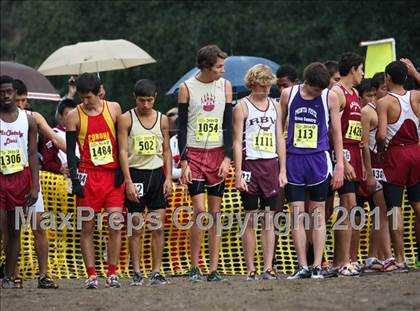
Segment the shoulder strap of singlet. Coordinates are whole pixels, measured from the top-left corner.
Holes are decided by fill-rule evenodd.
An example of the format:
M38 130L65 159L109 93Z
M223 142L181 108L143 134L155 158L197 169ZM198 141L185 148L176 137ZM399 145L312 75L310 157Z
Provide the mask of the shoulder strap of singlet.
M80 104L76 107L78 112L80 123L80 127L78 137L79 143L81 148L83 148L85 139L87 133L88 121L88 117L84 112L80 105Z
M367 105L371 107L372 109L376 110L376 106L372 103L370 101Z
M116 138L115 124L108 107L108 101L104 101L103 117L104 117L106 123L112 134L114 138L115 140Z
M300 85L295 85L293 86L292 87L292 88L290 92L287 107L288 105L288 111L290 108L290 106L295 97L299 91L300 89Z

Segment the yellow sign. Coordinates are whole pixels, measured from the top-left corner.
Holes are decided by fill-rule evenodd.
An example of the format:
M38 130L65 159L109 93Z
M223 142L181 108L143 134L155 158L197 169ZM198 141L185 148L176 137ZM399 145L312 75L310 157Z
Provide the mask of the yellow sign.
M388 39L373 41L363 42L359 45L363 46L367 46L366 56L365 63L365 78L371 78L375 73L379 72L383 72L388 64L396 59L395 46L395 40L392 38Z

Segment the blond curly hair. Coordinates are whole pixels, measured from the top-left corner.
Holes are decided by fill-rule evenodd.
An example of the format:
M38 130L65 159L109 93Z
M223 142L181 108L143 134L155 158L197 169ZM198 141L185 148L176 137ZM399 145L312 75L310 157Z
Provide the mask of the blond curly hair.
M262 85L270 85L276 83L277 79L276 77L269 66L261 64L257 64L250 68L246 74L244 79L246 87L250 89L252 86L257 84Z

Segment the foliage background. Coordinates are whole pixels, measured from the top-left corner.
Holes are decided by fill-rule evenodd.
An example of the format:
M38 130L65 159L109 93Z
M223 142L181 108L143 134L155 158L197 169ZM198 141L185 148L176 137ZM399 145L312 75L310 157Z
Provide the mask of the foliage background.
M217 44L231 55L251 55L265 57L281 64L290 63L296 66L300 73L309 62L337 59L343 51L354 51L365 55L365 48L359 48L359 41L381 39L391 37L396 39L397 57L410 57L416 65L420 65L420 5L414 1L223 1L22 1L5 1L1 0L1 60L12 60L37 68L53 52L61 46L86 41L123 38L137 44L156 59L157 63L124 70L100 73L107 90L107 99L119 101L124 111L133 106L132 89L136 80L146 77L155 80L159 86L158 110L166 111L176 103L175 97L165 95L166 91L186 72L194 66L196 50L203 45L211 43ZM51 124L55 103L42 101L35 103L35 108L42 111ZM69 77L57 76L48 78L63 95L66 91L66 82Z

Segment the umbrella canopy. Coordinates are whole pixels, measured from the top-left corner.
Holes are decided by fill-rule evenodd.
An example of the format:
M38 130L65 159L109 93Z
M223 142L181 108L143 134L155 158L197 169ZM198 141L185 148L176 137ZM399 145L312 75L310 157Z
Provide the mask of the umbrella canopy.
M50 55L41 65L38 70L45 75L78 75L87 72L91 73L122 69L157 62L149 54L136 45L126 40L120 39L116 40L103 40L88 42L82 42L72 45L62 47Z
M28 92L28 98L34 99L38 99L58 101L60 97L58 93L46 77L39 72L32 68L28 66L22 64L11 62L5 62L1 61L0 64L0 69L1 75L7 75L15 79L19 79L26 85Z
M247 71L252 67L257 64L263 64L269 66L275 74L280 65L270 60L264 58L251 56L231 56L226 58L224 64L225 68L225 72L223 77L231 82L235 92L239 93L249 91L245 86L244 78ZM189 71L176 82L167 93L168 95L177 93L179 88L180 84L190 78L198 74L200 70L198 68L194 68Z

